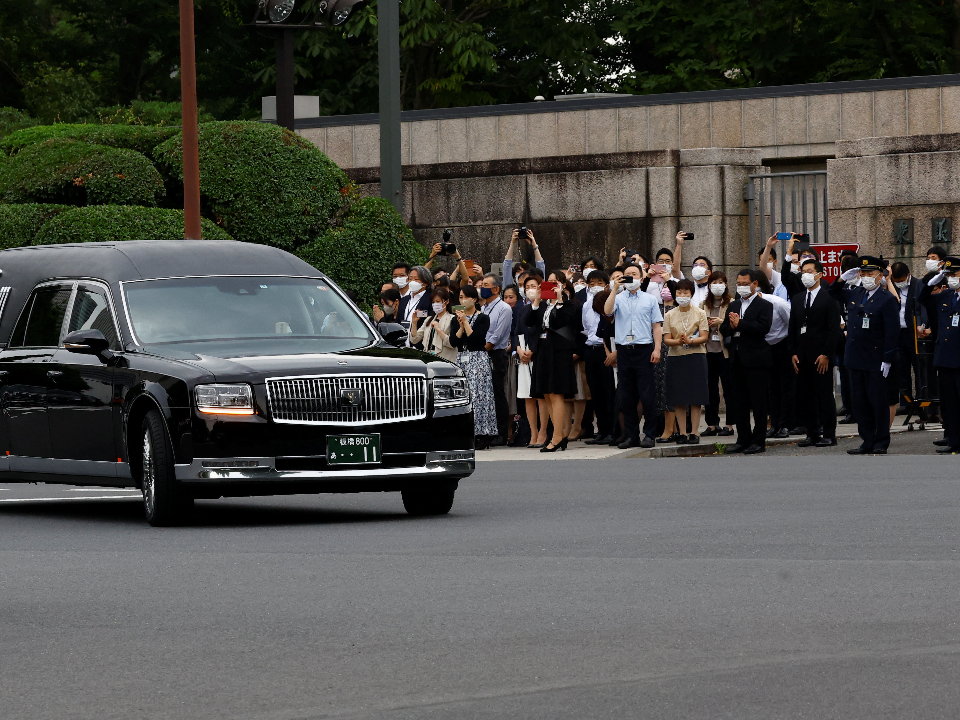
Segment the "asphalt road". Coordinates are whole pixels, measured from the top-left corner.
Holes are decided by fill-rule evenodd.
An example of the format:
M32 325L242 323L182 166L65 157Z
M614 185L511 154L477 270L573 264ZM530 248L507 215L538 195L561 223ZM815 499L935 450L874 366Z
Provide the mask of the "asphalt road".
M146 718L303 720L311 718L543 718L955 718L960 704L960 553L958 457L934 457L925 446L923 455L851 458L843 454L558 462L487 462L463 485L450 517L409 519L394 494L199 501L195 527L152 530L129 493L0 484L0 719Z

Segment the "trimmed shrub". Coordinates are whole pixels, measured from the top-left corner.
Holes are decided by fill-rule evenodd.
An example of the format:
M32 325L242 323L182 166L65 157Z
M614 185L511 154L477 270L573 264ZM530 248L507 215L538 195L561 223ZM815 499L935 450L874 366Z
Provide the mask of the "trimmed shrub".
M0 205L0 249L19 247L32 244L34 238L41 227L51 218L71 208L72 206L48 204L17 204L15 205Z
M47 221L36 235L33 244L52 244L119 241L153 239L178 239L184 236L184 216L181 210L118 205L103 205L81 208L72 208ZM201 228L204 239L229 240L231 236L212 222L204 219Z
M397 262L406 261L413 265L423 264L429 256L427 249L418 243L393 207L384 198L364 197L355 200L343 216L341 225L327 230L323 236L301 248L297 253L301 258L326 274L341 286L356 293L360 306L369 307L378 302L380 286L390 278L393 265Z
M147 155L159 144L180 133L180 128L124 125L73 124L58 124L31 127L13 132L0 141L0 152L12 156L24 148L52 139L71 139L108 147L128 149Z
M134 151L90 144L68 139L52 139L25 148L0 165L0 202L18 203L38 201L57 202L73 205L113 204L155 205L164 194L162 178L146 157Z
M98 108L97 114L101 123L110 124L149 126L168 126L179 127L182 123L182 105L178 102L148 101L135 100L128 106L117 106ZM202 107L198 111L199 122L206 122L215 120L214 116L204 111Z
M200 124L199 135L201 196L205 214L212 217L238 240L267 244L293 251L321 234L329 227L329 219L343 203L343 194L348 192L349 182L344 172L316 147L299 136L275 125L252 122L213 122ZM172 196L175 187L182 186L182 135L167 141L153 151L159 169L166 175Z

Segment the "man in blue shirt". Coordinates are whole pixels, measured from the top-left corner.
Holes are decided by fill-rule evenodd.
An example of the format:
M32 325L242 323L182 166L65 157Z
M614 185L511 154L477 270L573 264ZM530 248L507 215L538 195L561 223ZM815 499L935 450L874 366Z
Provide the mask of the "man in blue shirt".
M494 400L497 418L498 437L489 444L493 446L505 445L509 424L509 412L505 386L509 360L507 351L509 344L512 325L512 309L500 296L500 278L495 273L488 273L484 276L479 292L483 304L481 312L490 317L490 327L486 339L486 348L491 358Z
M614 281L612 291L604 304L604 314L615 319L615 337L617 352L618 379L623 400L625 440L617 447L624 449L638 445L647 448L654 448L657 419L654 367L660 360L663 315L655 298L641 290L643 272L638 265L628 264L624 269L623 277ZM638 405L641 405L644 418L644 438L640 442Z

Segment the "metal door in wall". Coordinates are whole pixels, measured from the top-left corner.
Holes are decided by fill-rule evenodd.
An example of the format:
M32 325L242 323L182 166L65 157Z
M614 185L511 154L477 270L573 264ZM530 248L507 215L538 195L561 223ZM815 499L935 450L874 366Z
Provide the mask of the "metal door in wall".
M800 172L772 173L751 175L744 191L744 198L748 201L750 257L750 266L755 268L759 250L763 248L768 238L776 232L795 232L808 234L812 243L829 243L829 230L827 214L827 171L804 171ZM780 259L786 246L785 241L781 246Z

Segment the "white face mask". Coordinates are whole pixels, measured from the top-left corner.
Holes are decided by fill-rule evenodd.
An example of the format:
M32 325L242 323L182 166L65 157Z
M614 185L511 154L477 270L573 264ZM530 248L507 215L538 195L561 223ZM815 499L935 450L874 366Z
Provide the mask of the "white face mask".
M393 314L395 309L394 307L384 304L383 309L384 314L388 316Z
M530 288L525 291L526 297L531 301L535 300L538 292L538 290L534 288Z
M398 287L402 290L408 283L408 278L405 276L400 276L393 279L393 282L397 284Z
M594 271L594 268L584 268L582 272L584 278L588 279L590 274Z
M813 287L816 283L816 274L812 273L803 273L801 277L802 284L807 288Z
M640 286L640 281L635 278L631 276L624 276L621 280L621 287L629 291L633 290Z
M710 285L710 291L714 296L719 297L723 295L726 289L726 285L722 283L716 283Z
M702 281L709 274L707 268L700 266L695 266L692 270L691 274L694 280L698 282Z
M676 303L682 307L686 307L690 305L691 301L691 297L676 297Z
M800 272L800 266L798 265L793 265L792 263L791 268L791 272L795 274L799 274Z
M410 294L416 294L422 290L423 286L420 282L414 280L409 282L408 285Z
M952 277L947 278L947 283L948 287L952 290L957 290L960 286L960 277Z
M939 266L939 261L931 259L927 259L925 262L925 267L928 272L933 272L938 270Z
M877 281L875 277L869 276L861 276L861 284L863 288L869 292L873 290L877 287Z
M603 286L592 286L588 288L588 294L591 296L595 296L605 289Z
M617 285L616 290L615 292L618 293L622 292L624 290L624 286L622 285Z
M752 286L741 286L737 285L737 291L738 295L742 298L750 297L753 293Z
M432 308L435 314L440 314L445 309L445 305L442 303L432 303Z
M907 288L909 284L909 277L908 279L903 281L897 282L894 283L896 288L901 290Z
M587 288L587 285L582 283L578 283L574 285L575 292L579 292Z
M773 269L774 268L774 264L773 262L769 262L768 261L767 266L769 269Z

